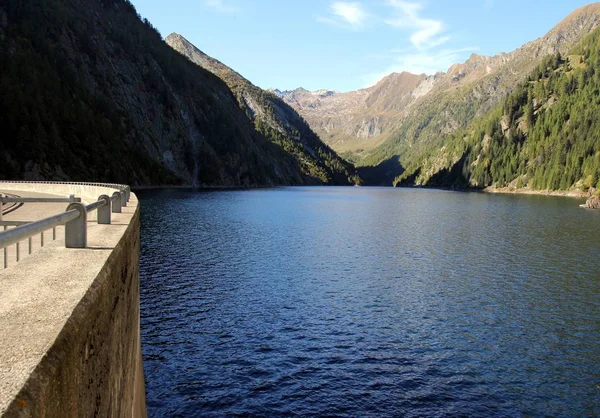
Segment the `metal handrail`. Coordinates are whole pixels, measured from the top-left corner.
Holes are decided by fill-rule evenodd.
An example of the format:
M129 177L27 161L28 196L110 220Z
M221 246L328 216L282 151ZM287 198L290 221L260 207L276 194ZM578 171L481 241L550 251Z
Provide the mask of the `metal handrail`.
M0 226L6 226L4 227L11 226L19 226L31 223L34 221L6 221L4 220L0 222Z
M44 197L19 197L21 196L11 197L8 196L4 197L0 196L0 203L62 203L81 202L81 198L72 196L64 198L56 197L52 197L48 198Z
M108 202L104 199L102 199L85 206L86 212L90 212L104 206L108 204Z
M108 183L88 182L74 182L46 181L38 181L16 180L0 180L0 185L3 183L12 183L35 184L55 184L76 185L87 186L106 187L111 188L118 189L125 192L127 201L130 201L131 188L129 185L123 184Z
M72 209L65 212L37 221L25 224L9 230L0 233L0 248L4 248L25 240L32 236L39 234L45 231L60 225L63 225L79 217L81 213L76 209Z
M7 247L16 244L16 260L19 261L19 242L29 239L29 255L32 251L32 237L41 233L41 246L44 247L44 231L53 229L53 239L56 239L56 226L65 225L65 247L70 248L85 248L87 244L87 214L94 210L98 210L97 220L98 224L111 224L111 212L120 213L122 207L126 206L130 196L130 186L98 183L68 183L69 184L108 187L117 189L112 196L104 195L99 196L97 201L84 206L79 198L75 198L73 194L67 198L11 198L3 197L3 202L9 199L17 201L37 202L41 201L50 202L70 202L65 212L35 222L13 221L0 222L4 225L4 232L0 232L0 249L4 249L4 268L7 268ZM40 182L18 181L16 183L45 183L58 184L55 182ZM5 229L8 225L17 227L9 230Z
M58 184L75 185L92 186L113 188L118 189L124 190L131 189L129 185L122 184L108 183L89 182L85 182L51 181L38 181L16 180L0 180L0 184L3 183L12 183L35 184Z
M8 196L0 193L0 222L4 221L3 220L3 213L1 208L4 203L21 203L19 204L28 203L64 203L81 202L81 198L76 197L72 194L67 197L23 197L14 195Z

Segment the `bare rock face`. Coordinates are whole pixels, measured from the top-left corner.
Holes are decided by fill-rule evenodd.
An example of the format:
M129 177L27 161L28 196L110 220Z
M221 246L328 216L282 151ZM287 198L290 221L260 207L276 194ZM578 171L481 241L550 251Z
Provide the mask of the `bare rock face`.
M319 90L312 92L302 88L288 91L271 90L302 115L312 128L324 141L335 149L337 145L342 144L351 139L367 140L372 137L376 137L390 130L392 125L420 96L425 94L431 89L433 77L428 78L423 74L417 75L406 72L390 74L371 87L355 91L344 93L328 90Z
M592 196L587 199L587 200L585 204L581 205L580 206L587 209L600 209L600 196Z

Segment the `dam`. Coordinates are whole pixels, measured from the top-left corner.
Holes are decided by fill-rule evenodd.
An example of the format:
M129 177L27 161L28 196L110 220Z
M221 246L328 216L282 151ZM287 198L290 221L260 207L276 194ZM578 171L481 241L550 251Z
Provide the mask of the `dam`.
M35 417L50 416L73 417L91 416L114 417L146 417L144 376L141 356L139 294L139 211L137 198L126 185L95 183L21 182L0 182L3 214L0 218L0 394L0 417ZM32 234L27 237L22 234L28 231Z

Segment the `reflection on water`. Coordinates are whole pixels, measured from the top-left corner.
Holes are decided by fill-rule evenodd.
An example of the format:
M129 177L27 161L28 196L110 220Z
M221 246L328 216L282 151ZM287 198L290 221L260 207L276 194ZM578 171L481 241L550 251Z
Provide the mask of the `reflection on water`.
M522 415L591 416L600 415L600 212L579 209L577 200L539 196L513 196L406 189L354 188L287 188L270 190L202 192L168 190L139 193L142 204L141 301L143 353L150 416L313 415L380 416L518 416Z

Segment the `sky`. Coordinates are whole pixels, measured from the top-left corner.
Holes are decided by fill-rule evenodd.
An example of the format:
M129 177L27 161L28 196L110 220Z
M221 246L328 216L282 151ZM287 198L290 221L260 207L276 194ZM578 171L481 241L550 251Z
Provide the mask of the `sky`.
M165 37L174 31L181 34L201 50L232 68L261 88L276 88L289 90L301 87L311 90L326 89L344 92L368 87L392 72L433 73L447 70L450 65L466 61L472 53L491 55L511 51L530 41L542 36L571 12L591 1L569 0L353 0L347 1L305 0L131 0L141 16L147 18Z

